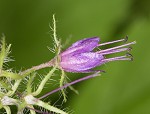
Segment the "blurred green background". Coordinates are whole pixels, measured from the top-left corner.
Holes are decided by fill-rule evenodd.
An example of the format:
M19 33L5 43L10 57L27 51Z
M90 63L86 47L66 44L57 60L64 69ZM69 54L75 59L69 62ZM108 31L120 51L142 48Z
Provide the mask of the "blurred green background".
M150 64L150 0L79 0L31 0L0 0L0 32L5 34L7 42L12 44L12 55L15 61L10 63L10 67L18 71L22 69L26 69L34 65L36 65L49 60L55 55L47 49L47 46L52 47L52 38L50 33L49 22L51 25L52 19L52 15L56 13L57 23L57 34L62 40L64 44L66 41L70 42L64 46L67 47L72 43L80 39L88 37L99 36L102 42L119 39L129 34L129 41L137 40L137 44L133 46L133 50L132 53L134 57L134 62L120 61L109 63L98 68L106 71L107 73L101 75L101 77L97 77L78 84L73 86L81 93L77 95L73 92L68 90L68 102L63 105L57 106L62 108L66 107L75 114L150 114L150 70L149 72ZM48 98L45 100L55 103L59 97L59 92ZM82 74L78 74L68 73L68 77L73 80L86 75ZM47 92L58 86L54 83L48 85L44 92ZM43 72L46 73L45 69Z

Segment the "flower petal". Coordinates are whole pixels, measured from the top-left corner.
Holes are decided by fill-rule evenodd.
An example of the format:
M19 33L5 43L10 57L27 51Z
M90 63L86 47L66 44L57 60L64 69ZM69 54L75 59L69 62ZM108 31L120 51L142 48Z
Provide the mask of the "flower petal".
M88 52L86 53L82 53L74 55L72 55L65 57L62 56L61 59L60 65L62 68L63 69L66 71L71 72L83 72L93 68L101 64L103 64L102 60L105 58L100 54L92 52Z
M86 38L82 40L80 40L76 42L66 50L62 53L61 52L61 56L68 55L68 54L72 54L83 53L92 51L95 47L97 47L98 44L100 39L98 37L94 37L92 38Z

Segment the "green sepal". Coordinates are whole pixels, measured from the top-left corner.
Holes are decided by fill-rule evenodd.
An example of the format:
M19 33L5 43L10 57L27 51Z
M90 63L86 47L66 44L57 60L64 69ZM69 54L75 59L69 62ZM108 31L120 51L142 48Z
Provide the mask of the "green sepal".
M5 40L5 36L3 36L1 41L1 45L0 58L0 69L2 69L4 61L6 54L6 47Z
M21 79L24 78L20 75L16 73L6 71L2 70L0 74L0 77L8 77L12 79Z
M1 87L6 89L12 91L11 87L8 85L7 84L7 83L1 80L0 81L0 85Z

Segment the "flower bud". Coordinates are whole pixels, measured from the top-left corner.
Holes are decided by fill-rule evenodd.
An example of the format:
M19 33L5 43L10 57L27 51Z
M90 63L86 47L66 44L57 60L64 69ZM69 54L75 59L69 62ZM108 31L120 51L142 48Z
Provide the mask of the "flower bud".
M128 52L129 51L131 47L126 47L136 43L135 41L133 42L118 46L107 49L102 50L98 51L93 51L94 49L99 47L100 46L101 46L114 43L124 41L126 40L126 38L124 39L117 40L100 44L98 44L100 40L98 37L94 37L92 38L88 38L81 40L78 41L73 44L70 47L60 54L60 67L64 70L68 72L79 72L83 73L88 72L93 72L92 69L93 68L94 68L110 61L123 60L133 60L132 56L126 56L128 55L116 57L110 58L105 58L105 55L121 52L126 51Z

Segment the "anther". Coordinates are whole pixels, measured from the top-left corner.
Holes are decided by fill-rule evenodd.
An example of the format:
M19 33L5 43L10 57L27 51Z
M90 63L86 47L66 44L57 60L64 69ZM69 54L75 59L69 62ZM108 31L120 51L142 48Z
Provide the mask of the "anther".
M107 72L103 70L102 70L99 71L105 73Z
M132 47L128 47L127 51L128 50L129 53L132 49Z
M132 62L134 58L133 57L129 59L131 59Z
M133 57L132 54L128 53L126 53L126 56L129 57Z
M130 58L131 61L133 61L133 57L132 54L128 53L126 53L126 56Z
M124 39L124 42L127 42L128 40L128 35L126 35Z

